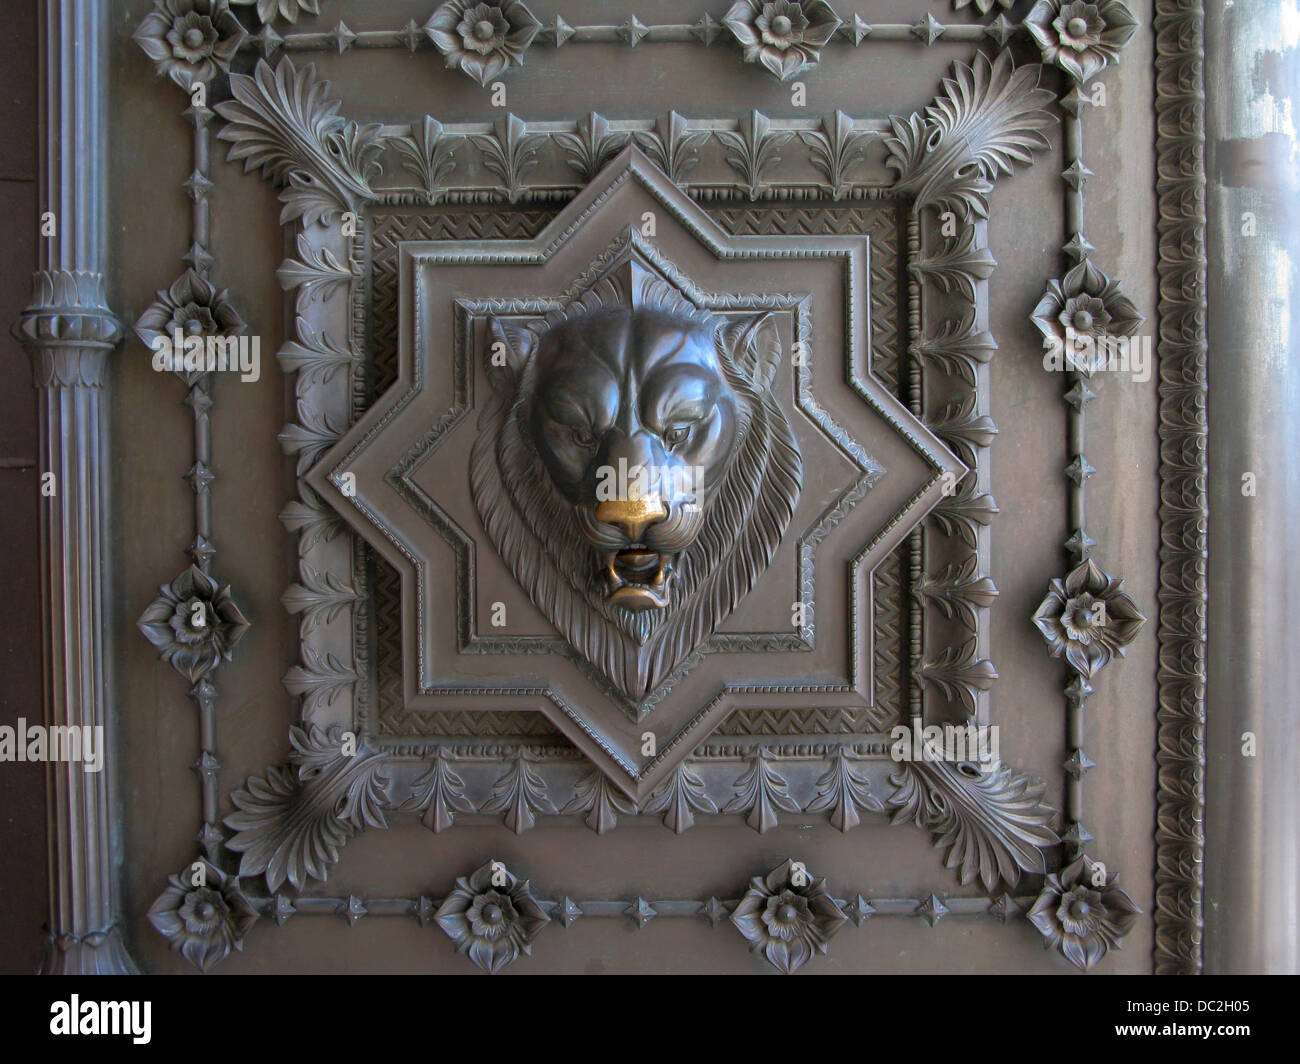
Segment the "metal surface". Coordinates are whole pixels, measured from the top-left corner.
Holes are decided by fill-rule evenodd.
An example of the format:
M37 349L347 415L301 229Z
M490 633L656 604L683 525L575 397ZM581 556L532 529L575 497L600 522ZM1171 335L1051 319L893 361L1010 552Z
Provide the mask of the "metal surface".
M110 395L118 434L97 438L94 378L76 377L117 337L100 285L52 280L23 320L51 395L91 394L64 413L98 491L110 453L132 472L114 506L121 564L78 577L46 592L86 594L90 631L122 640L122 847L131 949L147 969L300 970L629 970L1150 970L1199 970L1203 578L1196 569L1205 359L1195 284L1169 284L1205 266L1187 205L1200 175L1183 95L1199 71L1199 5L1162 0L1148 29L1118 0L1061 21L1058 0L1041 0L1018 22L980 10L923 10L913 22L874 0L847 16L819 2L777 26L762 6L742 1L718 18L671 0L646 21L575 0L563 19L514 2L467 19L465 3L305 8L129 0L114 48L113 295L137 328ZM669 582L641 578L657 518L677 504L600 507L574 476L564 504L592 514L556 554L556 572L653 607L618 623L626 671L582 635L605 598L579 594L572 610L530 577L510 545L547 508L497 456L507 420L491 420L492 371L513 367L519 411L552 384L525 332L633 262L658 277L657 310L716 317L728 364L788 427L800 475L741 459L753 433L717 452L724 501L771 486L762 551L743 521L711 536L709 611L676 638ZM1161 383L1043 358L1041 341L1141 339L1155 317L1158 261ZM569 447L664 463L676 423L633 454L527 416L518 423L543 477L567 479ZM247 354L249 333L287 376L158 360L176 330ZM70 301L93 343L63 357L39 328ZM676 642L660 668L636 661L659 616ZM589 308L564 324L566 346L608 341ZM601 570L612 527L648 547ZM516 481L507 505L471 479L476 467ZM285 575L276 515L293 536L295 568ZM132 173L156 175L171 195L143 197ZM98 806L86 837L107 840L110 817ZM591 71L617 70L593 101ZM114 600L112 619L95 616L95 594ZM866 78L860 55L894 76ZM924 756L958 737L962 753ZM189 411L158 403L170 387ZM94 895L112 908L111 875Z

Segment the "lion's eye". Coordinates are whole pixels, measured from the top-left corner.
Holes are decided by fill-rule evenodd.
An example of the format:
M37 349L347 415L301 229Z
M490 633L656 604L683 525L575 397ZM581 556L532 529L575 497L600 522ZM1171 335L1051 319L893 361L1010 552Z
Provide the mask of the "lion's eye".
M670 446L675 446L685 441L691 432L688 426L674 426L665 431L663 437L666 443Z
M587 429L582 427L575 427L571 429L571 439L579 448L589 449L596 446L597 440L594 434Z

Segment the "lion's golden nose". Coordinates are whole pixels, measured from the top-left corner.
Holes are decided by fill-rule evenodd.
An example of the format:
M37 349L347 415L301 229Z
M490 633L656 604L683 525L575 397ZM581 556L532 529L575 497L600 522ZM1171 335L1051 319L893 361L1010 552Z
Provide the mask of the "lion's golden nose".
M631 542L639 542L646 528L668 517L668 511L664 503L656 495L633 499L604 501L598 504L595 511L596 521L618 527Z

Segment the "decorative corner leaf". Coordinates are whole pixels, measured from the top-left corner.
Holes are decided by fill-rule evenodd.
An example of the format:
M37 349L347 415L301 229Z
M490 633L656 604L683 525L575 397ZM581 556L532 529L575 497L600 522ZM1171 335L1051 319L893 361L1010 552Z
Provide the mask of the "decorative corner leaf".
M281 224L301 218L306 225L330 222L334 216L372 197L369 181L378 168L377 156L382 147L376 126L359 126L338 115L339 101L329 99L329 82L317 79L313 63L298 72L289 57L282 57L274 69L263 59L258 61L253 76L230 74L231 101L217 104L214 109L227 121L217 138L231 142L228 160L243 160L246 173L259 168L265 178L283 187Z
M944 78L942 93L921 114L889 119L893 136L886 137L887 165L900 172L895 191L914 195L914 212L929 206L939 211L952 210L964 216L987 217L986 197L998 175L1011 172L1014 163L1028 164L1036 152L1047 151L1051 145L1042 131L1056 121L1048 108L1054 94L1038 84L1043 67L1036 64L1016 68L1009 52L1001 50L992 62L980 53L972 65L954 62L951 77Z
M232 793L231 800L238 810L223 821L237 833L225 843L229 850L241 854L239 877L264 875L269 890L274 893L286 880L300 890L310 878L324 882L346 840L368 827L385 828L388 778L383 774L386 757L362 746L355 754L343 754L339 728L327 732L316 726L290 729L295 749L288 766L271 766L262 777L249 777L244 787Z
M986 890L992 891L1000 880L1010 887L1017 883L1022 872L1040 874L1046 871L1044 850L1061 842L1049 825L1056 811L1041 801L1045 788L1043 781L1017 775L995 759L983 767L975 762L915 761L903 764L901 771L890 778L896 789L888 803L894 810L893 823L911 821L933 832L936 847L947 849L945 868L959 867L960 882L967 886L977 875Z

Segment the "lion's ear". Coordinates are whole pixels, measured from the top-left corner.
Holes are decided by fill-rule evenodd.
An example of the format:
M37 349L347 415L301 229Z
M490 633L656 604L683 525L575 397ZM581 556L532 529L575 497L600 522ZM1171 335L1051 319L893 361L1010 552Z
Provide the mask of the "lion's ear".
M752 318L748 318L729 326L724 333L731 358L759 390L765 391L771 388L782 353L780 335L772 312L766 312Z
M526 363L533 354L536 338L532 331L522 326L493 317L489 320L486 357L487 375L493 387L502 394L513 395Z

